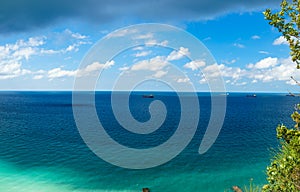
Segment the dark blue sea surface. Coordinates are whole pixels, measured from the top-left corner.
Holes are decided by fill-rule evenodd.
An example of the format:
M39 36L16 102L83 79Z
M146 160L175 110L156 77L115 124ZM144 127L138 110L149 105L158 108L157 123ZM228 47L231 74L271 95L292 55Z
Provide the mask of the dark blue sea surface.
M198 149L209 121L211 106L210 93L198 93L200 112L200 119L197 131L189 145L179 155L169 162L154 168L137 170L132 170L114 166L104 161L94 154L86 145L80 135L73 116L72 105L72 92L0 92L0 192L34 192L39 191L48 192L65 192L140 191L144 187L149 187L153 192L196 191L216 192L229 190L232 185L243 186L249 184L249 180L253 177L254 183L261 186L265 183L265 168L269 164L273 149L277 149L279 143L276 138L276 128L278 124L293 125L290 115L293 111L294 105L300 101L298 97L288 97L283 94L260 93L256 98L246 97L247 93L232 93L227 96L227 108L224 124L217 140L207 153L200 155ZM154 98L143 98L142 95L150 93L136 92L131 93L129 105L132 116L139 121L145 122L151 118L148 107L153 100L160 100L165 104L167 111L166 119L160 128L149 134L135 134L124 129L118 122L113 113L111 105L111 92L96 92L95 100L98 117L106 131L114 140L125 146L141 149L154 147L167 141L175 132L179 122L181 109L179 100L176 93L162 92L154 92ZM86 105L79 105L83 108L92 106Z

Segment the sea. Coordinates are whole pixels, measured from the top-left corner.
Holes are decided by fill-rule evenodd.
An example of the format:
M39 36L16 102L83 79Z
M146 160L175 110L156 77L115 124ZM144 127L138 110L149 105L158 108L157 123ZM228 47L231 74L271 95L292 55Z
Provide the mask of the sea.
M200 116L197 131L186 148L173 159L161 165L152 168L142 169L131 169L115 166L101 159L86 145L77 128L72 109L72 92L64 91L57 92L11 91L1 91L0 96L0 192L141 192L143 188L148 188L153 192L222 192L231 191L232 185L237 185L242 188L249 185L251 179L253 184L260 187L266 183L266 167L270 164L270 160L281 143L276 139L276 127L282 123L290 127L294 125L290 117L295 105L300 102L299 98L277 93L257 93L255 97L246 97L247 93L231 93L227 96L226 113L223 126L215 142L205 154L198 154L199 147L209 121L211 112L211 93L198 93ZM159 100L165 104L167 114L164 122L159 129L150 134L139 134L131 133L123 128L115 117L111 105L111 92L100 91L95 93L95 106L100 121L108 134L122 145L133 148L144 149L154 147L165 142L174 134L180 120L180 101L176 93L168 92L151 92L155 98L143 98L144 92L130 92L129 107L132 115L137 121L144 122L150 120L149 106L153 100ZM82 104L81 108L90 107Z

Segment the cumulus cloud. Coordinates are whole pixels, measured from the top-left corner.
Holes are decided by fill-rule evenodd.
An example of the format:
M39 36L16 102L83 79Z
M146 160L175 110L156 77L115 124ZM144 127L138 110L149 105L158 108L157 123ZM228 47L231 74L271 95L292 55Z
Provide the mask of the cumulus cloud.
M187 78L181 78L177 79L177 82L180 83L186 83L190 82L190 79L186 77Z
M113 66L116 63L112 60L102 64L98 62L93 62L92 64L88 65L84 68L75 70L65 70L60 67L49 70L48 72L42 71L37 75L32 78L36 79L40 79L43 78L45 73L50 80L57 78L72 77L76 76L79 77L93 75L93 71L94 72L104 69L107 69Z
M174 60L178 60L186 56L189 56L190 54L189 49L184 47L180 47L178 51L176 50L173 51L168 55L167 60L172 61Z
M94 62L91 64L86 66L85 68L77 70L75 75L77 75L79 77L84 76L93 75L93 73L99 71L99 70L108 69L115 65L115 61L114 60L110 60L105 63Z
M184 14L185 20L205 20L210 19L233 12L238 13L257 11L263 10L267 7L275 7L281 2L280 0L266 1L257 0L249 1L245 1L231 0L227 1L211 0L197 0L175 1L165 0L155 1L125 0L121 1L117 0L78 0L75 2L71 0L60 0L42 1L30 0L26 1L20 0L16 0L12 1L4 0L1 4L0 10L1 14L0 21L0 33L17 32L27 30L32 30L44 27L54 23L61 22L65 19L73 19L95 23L102 24L115 21L121 18L138 18L144 21L150 21L154 22L159 21L178 21Z
M13 78L17 76L21 75L21 70L22 72L21 65L22 64L16 63L8 63L6 64L2 64L0 70L0 79L8 79Z
M219 65L216 62L215 64L207 66L203 69L203 72L206 78L210 77L211 78L215 78L220 76L221 74L221 73L220 69L225 67L224 66L223 64Z
M119 70L126 71L126 70L137 71L141 70L150 71L154 72L152 76L152 77L157 78L159 78L166 75L169 72L165 69L169 62L170 61L179 60L186 56L190 55L188 48L180 47L179 50L175 50L170 53L169 55L165 56L157 56L152 58L139 61L131 66L132 67L123 67L119 68ZM193 62L188 63L184 66L187 68L197 69L198 67L203 66L206 64L200 61L195 61ZM139 56L147 55L151 53L145 52L146 53L140 52L139 55L135 55L136 57Z
M48 75L49 79L59 78L64 77L68 77L75 76L77 74L77 70L64 70L60 68L55 68L53 69L48 71Z
M65 30L62 34L63 37L66 33L68 35L67 37L71 40L71 44L64 48L59 50L47 49L43 48L47 43L47 37L43 36L31 37L27 39L20 39L13 43L8 43L4 45L0 45L0 79L6 79L15 78L24 75L40 73L40 72L31 71L27 69L24 69L23 65L24 61L28 61L34 56L39 55L45 55L64 54L70 52L76 52L82 44L86 44L87 36L82 35L78 33L75 33L69 30ZM34 76L33 79L39 79L40 76ZM52 76L52 74L49 75Z
M84 71L89 72L95 71L103 69L107 69L114 65L116 63L112 60L107 62L103 64L102 64L98 62L95 62L87 66L84 70Z
M89 37L87 36L83 35L79 33L75 33L70 30L71 29L67 29L66 28L65 33L71 36L72 38L81 40L86 39Z
M251 68L261 69L273 67L278 64L278 59L276 58L268 57L266 58L265 58L261 60L255 64L250 64L246 67Z
M274 40L273 45L288 45L289 44L283 36L282 36L278 37L278 38Z
M142 51L135 54L133 55L136 57L144 57L149 55L153 52L150 50L148 51Z
M164 76L169 72L161 70L159 71L158 71L152 76L155 78L160 78Z
M194 71L195 70L201 69L200 68L205 66L206 64L204 61L200 60L194 60L196 61L192 61L188 63L187 63L182 67L187 68L188 68Z
M247 76L247 70L243 69L242 69L239 67L229 67L223 64L219 64L215 63L215 64L207 66L202 70L203 74L202 76L203 78L198 82L201 84L203 84L207 82L207 80L213 80L220 77L224 79L226 83L230 83L233 85L243 85L238 81L241 80Z
M168 62L167 62L165 57L161 56L157 56L148 60L144 60L140 61L132 66L131 69L132 70L134 71L141 70L157 71L163 69L166 65L167 67Z
M249 64L245 70L239 67L229 67L223 64L214 64L206 67L202 70L205 78L203 78L198 83L206 83L205 77L211 79L215 78L219 76L223 77L227 83L231 83L233 85L237 85L239 86L248 84L248 82L255 83L261 82L266 83L276 81L283 81L289 84L295 83L289 78L293 75L296 79L300 79L300 75L295 68L295 63L293 63L290 57L281 59L269 57L262 59L255 64Z
M246 85L248 83L246 82L237 82L239 83L234 83L234 85L241 86Z
M17 77L23 75L29 74L29 70L25 69L22 68L22 61L27 59L28 61L31 56L39 54L39 46L45 44L45 37L32 37L27 40L19 40L14 43L10 44L0 45L0 79L8 79Z

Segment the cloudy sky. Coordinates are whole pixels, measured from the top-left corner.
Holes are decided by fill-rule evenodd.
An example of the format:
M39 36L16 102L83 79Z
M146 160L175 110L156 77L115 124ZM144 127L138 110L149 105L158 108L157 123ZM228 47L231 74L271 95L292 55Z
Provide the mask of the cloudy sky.
M295 64L290 61L288 45L276 30L269 26L261 12L267 8L278 8L280 1L276 0L268 1L255 0L251 1L233 0L224 1L214 0L188 0L184 1L166 0L149 1L133 0L129 1L103 0L53 0L49 1L29 0L2 0L0 4L0 90L72 90L75 76L89 75L93 71L110 69L112 71L98 81L98 89L109 89L112 83L119 73L126 71L148 70L153 73L151 78L158 78L169 75L166 62L175 62L177 66L181 66L184 73L194 75L186 78L177 78L176 81L182 83L205 84L205 79L211 77L216 69L220 70L227 91L276 92L296 92L297 88L291 80L290 75L300 80L300 73L295 68ZM159 23L171 25L182 29L199 39L208 49L216 61L209 65L203 61L191 61L179 55L189 56L190 52L189 47L182 47L178 50L167 50L160 48L168 45L168 38L158 40L156 34L150 33L136 34L136 38L143 39L148 42L157 42L161 47L152 48L148 46L135 48L119 55L104 63L98 62L91 63L84 69L79 69L81 62L90 49L102 38L108 35L115 30L132 25L144 23ZM207 87L200 87L199 91L207 91ZM150 84L149 88L155 89L155 85Z

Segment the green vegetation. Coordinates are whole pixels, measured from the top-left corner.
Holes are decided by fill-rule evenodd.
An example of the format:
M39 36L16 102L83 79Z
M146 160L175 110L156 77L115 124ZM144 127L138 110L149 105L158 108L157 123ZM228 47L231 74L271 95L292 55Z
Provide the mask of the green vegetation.
M293 62L297 62L297 67L299 70L300 66L300 42L299 38L300 30L300 17L299 13L300 9L300 0L292 0L291 4L287 0L283 0L281 4L281 10L277 12L273 13L272 13L271 9L267 9L264 13L266 21L267 20L268 20L270 25L278 29L278 31L282 34L289 44L291 52L290 53L292 57Z
M267 169L267 178L268 184L264 185L262 189L263 192L289 192L300 191L300 118L299 109L300 111L300 106L299 103L296 107L294 112L291 117L296 124L295 124L294 128L288 128L282 124L277 127L277 138L281 140L281 148L275 155L272 160L271 164ZM278 29L282 34L289 44L291 52L292 61L297 63L297 69L300 69L300 42L299 38L300 24L300 0L293 0L290 2L283 0L281 4L281 10L274 13L268 8L264 13L265 19L268 20L270 25Z
M249 187L244 187L244 192L260 192L261 191L259 187L254 185L253 183L253 179L251 179L250 182Z
M268 175L267 179L269 183L263 187L263 191L278 191L285 192L300 191L300 132L297 128L289 129L283 125L279 125L277 128L277 137L282 140L282 147L278 153L274 156L271 165L267 169L267 175ZM295 117L299 122L300 115L296 110L291 117ZM295 125L298 126L298 123Z

